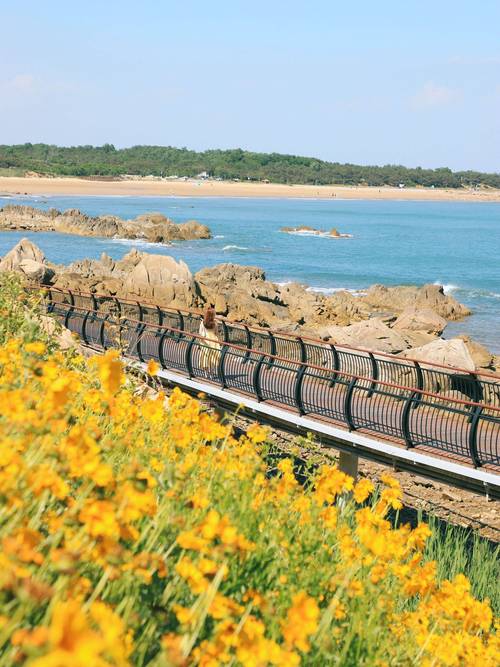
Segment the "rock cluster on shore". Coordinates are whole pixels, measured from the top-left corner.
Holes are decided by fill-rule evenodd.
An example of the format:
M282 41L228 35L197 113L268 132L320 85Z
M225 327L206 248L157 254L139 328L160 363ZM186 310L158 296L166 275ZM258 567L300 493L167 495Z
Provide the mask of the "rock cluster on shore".
M27 239L22 239L0 262L0 270L21 272L27 279L61 288L156 302L161 305L182 308L201 308L208 304L214 305L217 313L229 319L287 332L318 337L335 343L418 358L434 363L456 365L467 370L478 369L494 370L500 363L485 347L465 337L448 340L440 338L448 321L461 319L470 314L469 309L436 285L389 287L374 285L365 292L357 295L345 291L329 296L314 292L297 283L279 285L267 280L264 271L260 268L227 263L203 269L193 275L186 264L166 255L153 255L133 249L117 262L104 253L99 260L81 260L66 266L49 265L40 249Z
M208 227L193 220L178 224L159 213L149 213L138 216L133 220L124 220L116 216L89 216L76 209L70 209L63 212L53 209L45 211L33 207L16 205L9 205L0 209L0 230L49 231L87 236L115 237L129 239L142 239L154 243L167 243L180 240L207 239L211 238L211 233Z

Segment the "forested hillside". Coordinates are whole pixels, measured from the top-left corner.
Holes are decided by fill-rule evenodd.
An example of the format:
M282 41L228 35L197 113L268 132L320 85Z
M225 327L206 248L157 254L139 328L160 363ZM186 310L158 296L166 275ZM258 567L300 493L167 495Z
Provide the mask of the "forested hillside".
M368 185L375 186L396 185L455 188L477 186L500 188L500 173L491 174L472 171L453 172L447 168L432 169L408 168L399 165L365 166L327 162L314 158L274 153L255 153L239 149L227 150L210 150L199 152L181 148L154 146L137 146L117 150L111 143L99 147L89 146L61 147L51 145L26 143L19 145L0 145L0 170L33 171L44 174L91 177L95 176L146 175L192 177L206 171L210 177L224 179L237 179L257 181L267 180L278 183Z

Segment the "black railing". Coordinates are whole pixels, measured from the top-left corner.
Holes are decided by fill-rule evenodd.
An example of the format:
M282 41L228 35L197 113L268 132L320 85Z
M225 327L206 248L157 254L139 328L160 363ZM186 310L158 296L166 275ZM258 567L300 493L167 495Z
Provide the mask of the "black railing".
M500 378L489 374L448 367L347 346L330 344L310 338L253 327L219 318L217 321L219 340L247 348L244 360L248 361L255 357L255 353L265 353L271 357L278 356L294 361L305 362L354 375L372 379L375 384L379 379L391 382L410 388L443 395L444 398L461 398L500 407ZM200 313L101 295L90 294L45 287L50 302L71 305L105 314L135 319L145 323L163 325L187 333L198 334L201 318Z
M375 433L411 448L416 447L424 451L444 454L457 461L500 469L500 407L485 401L486 385L491 384L498 390L499 385L473 374L466 375L473 386L480 384L472 401L457 398L455 392L461 373L423 368L421 363L379 358L373 354L354 351L273 335L276 353L264 344L270 338L247 327L225 324L227 336L221 335L220 344L214 349L198 333L199 315L109 299L105 309L97 299L97 310L91 300L82 306L74 294L72 299L59 291L56 298L48 292L47 309L89 345L103 349L118 348L124 355L146 362L153 358L163 367L252 397L260 401L267 401L317 419L332 421L349 429ZM241 341L224 340L237 331L243 332ZM440 380L439 390L425 385ZM293 358L292 349L297 349L299 358ZM405 382L397 382L401 375Z

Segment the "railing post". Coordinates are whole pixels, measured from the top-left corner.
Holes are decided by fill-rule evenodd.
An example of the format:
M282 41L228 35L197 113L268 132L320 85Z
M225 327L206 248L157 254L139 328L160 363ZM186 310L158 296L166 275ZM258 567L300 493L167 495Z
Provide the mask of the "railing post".
M64 327L68 329L69 319L71 315L74 311L74 306L72 305L66 310L66 314L64 318Z
M403 436L407 449L413 448L414 444L411 437L410 426L410 414L412 407L415 407L415 403L419 403L421 396L420 392L412 391L406 400L406 402L402 412L402 424L401 424Z
M142 305L141 303L137 301L136 304L138 312L138 318L139 322L143 322L143 310Z
M104 337L104 331L105 325L109 317L109 314L104 317L104 318L101 323L99 334L99 340L102 348L105 350L107 349L105 344Z
M300 358L301 362L306 363L307 361L307 353L305 344L302 338L298 336L297 340L299 344L300 348Z
M72 291L70 290L68 290L68 293L70 301L70 305L73 306L75 305L74 297Z
M294 390L294 396L296 405L298 410L301 415L305 415L305 411L302 396L302 388L306 367L304 363L301 363L297 371L296 380Z
M45 305L47 313L51 313L53 310L52 301L53 303L52 293L50 288L48 286L44 292L43 298L43 302Z
M338 352L334 344L330 344L330 348L332 353L333 359L333 366L334 372L332 376L330 383L330 387L334 386L338 376L337 372L334 371L340 371L340 360Z
M120 318L122 314L121 302L120 301L117 297L114 297L114 301L116 308L117 306L118 317Z
M475 372L471 372L473 389L471 399L474 402L478 403L482 401L483 397L483 389L479 381ZM473 408L470 416L468 421L472 424L474 417L475 413L475 409Z
M353 394L358 378L356 377L350 380L350 382L346 393L344 405L344 417L350 431L355 430L356 427L353 421L352 410L352 400Z
M276 354L276 342L274 334L270 331L267 331L270 342L270 353L272 356L268 365L268 368L271 368L274 364L274 358L273 358Z
M188 372L189 378L193 378L194 375L192 363L192 351L195 341L196 343L196 338L192 337L188 344L186 348L185 357L185 364Z
M259 402L263 400L261 389L260 378L261 369L266 355L262 354L256 365L253 374L253 385L256 397Z
M229 342L228 329L226 322L223 320L221 320L222 331L223 335L223 342Z
M417 383L416 388L423 392L424 389L424 378L422 369L418 361L414 361L414 365L416 373ZM419 406L421 402L422 395L419 391L415 400L412 405L413 409L415 409Z
M224 390L227 386L225 375L225 367L224 369L225 362L225 358L227 354L228 350L228 346L223 344L221 348L218 364L217 371L221 384L221 386Z
M377 361L374 356L372 352L368 352L371 364L372 372L372 380L369 391L367 393L367 398L372 397L374 392L377 385L377 381L379 377L379 371Z
M251 333L248 326L244 325L244 327L246 334L246 344L247 352L245 352L244 358L242 363L245 363L249 361L251 355L250 351L252 346L252 340Z
M161 309L157 304L156 307L158 319L158 324L160 327L163 323L163 313Z
M86 327L87 321L91 311L87 311L83 319L82 326L82 337L85 343L88 344L88 340L86 332Z
M140 360L140 361L144 363L145 361L142 354L142 335L146 329L146 325L143 323L137 325L137 331L138 333L136 346L137 354Z
M94 294L92 292L91 294L91 298L92 302L93 310L97 312L98 308L97 300L96 299Z
M478 427L480 418L483 410L483 406L476 406L473 412L471 422L470 420L469 443L469 450L474 467L480 467L482 464L478 452L477 444Z

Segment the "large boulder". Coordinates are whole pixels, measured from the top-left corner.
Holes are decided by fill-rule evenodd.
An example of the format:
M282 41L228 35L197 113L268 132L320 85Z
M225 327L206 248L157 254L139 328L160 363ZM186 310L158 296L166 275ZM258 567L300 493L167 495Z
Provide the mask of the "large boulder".
M495 356L487 348L476 341L465 335L459 336L464 342L472 358L477 369L485 369L492 370L495 366Z
M219 312L236 321L246 321L263 326L279 326L284 320L288 322L289 314L287 308L281 297L279 286L266 280L265 273L260 268L227 263L204 269L195 274L195 279L200 293L204 302L214 304Z
M19 272L25 276L28 280L44 284L49 283L55 272L47 266L45 257L42 251L32 242L28 239L24 238L15 245L4 257L0 262L0 271L14 271Z
M448 366L469 371L474 371L476 367L469 351L464 341L458 338L448 340L438 339L433 341L425 345L402 352L401 356L410 358L425 362L430 365L435 364Z
M408 286L389 287L381 285L375 285L369 288L362 300L374 310L395 313L400 313L409 308L418 309L431 309L438 315L448 320L458 320L470 314L471 311L452 296L444 293L444 289L441 285L427 284L422 287Z
M196 285L188 267L182 260L178 262L173 257L162 255L152 255L144 253L139 261L128 274L123 282L123 287L126 293L138 297L153 298L174 306L191 307L196 299Z
M412 340L396 330L392 329L379 318L375 318L364 321L348 326L333 326L324 328L319 331L323 338L327 338L337 345L345 345L351 347L365 348L370 350L393 354L398 353L411 347Z
M433 334L440 335L444 330L448 322L433 310L429 308L418 309L413 306L404 310L397 318L393 325L393 329L401 330L422 331Z

